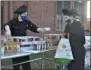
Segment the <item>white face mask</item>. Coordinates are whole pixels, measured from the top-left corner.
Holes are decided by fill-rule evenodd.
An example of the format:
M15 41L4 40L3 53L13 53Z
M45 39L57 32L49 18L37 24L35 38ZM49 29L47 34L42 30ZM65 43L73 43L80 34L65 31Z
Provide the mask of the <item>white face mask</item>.
M72 16L70 16L71 24L74 22L75 18Z
M70 23L70 16L64 15L63 18L64 23Z

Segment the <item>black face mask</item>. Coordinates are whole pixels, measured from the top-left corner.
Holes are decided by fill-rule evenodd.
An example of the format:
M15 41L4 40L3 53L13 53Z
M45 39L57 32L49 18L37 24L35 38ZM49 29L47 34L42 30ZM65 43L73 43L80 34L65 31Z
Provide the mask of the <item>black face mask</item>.
M65 21L67 22L65 23L71 23L71 20L69 19Z

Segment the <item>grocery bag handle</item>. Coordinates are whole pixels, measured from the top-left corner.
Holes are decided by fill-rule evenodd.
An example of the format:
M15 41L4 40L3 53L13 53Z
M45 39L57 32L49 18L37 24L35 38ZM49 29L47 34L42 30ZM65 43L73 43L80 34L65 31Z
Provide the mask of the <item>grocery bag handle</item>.
M65 35L67 35L68 40L70 37L70 33L69 32L67 34L63 33L62 32L61 38L65 38Z
M67 36L68 40L70 37L70 33L68 31Z

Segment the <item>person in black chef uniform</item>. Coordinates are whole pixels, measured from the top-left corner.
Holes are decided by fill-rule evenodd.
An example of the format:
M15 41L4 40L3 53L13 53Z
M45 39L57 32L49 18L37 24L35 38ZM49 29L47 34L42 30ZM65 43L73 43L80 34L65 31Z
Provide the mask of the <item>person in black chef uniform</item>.
M84 70L85 55L85 50L84 46L85 42L85 36L83 27L82 27L78 16L79 16L78 12L76 10L72 9L63 9L62 11L64 15L63 17L64 17L66 24L65 30L64 31L66 39L67 37L67 33L70 33L70 38L69 39L71 46L72 51L74 59L69 65L68 63L68 70Z
M40 28L38 27L30 21L28 20L27 11L27 7L24 5L23 5L21 6L14 11L14 14L18 15L17 16L17 17L13 19L8 21L4 26L5 31L5 35L8 39L9 38L12 36L26 36L26 30L28 29L33 32L37 33L47 31L49 31L44 28ZM25 56L23 57L13 58L12 60L13 64L19 63L25 61L30 60L29 56ZM23 70L31 70L31 68L30 63L26 63L22 64L22 66ZM12 67L14 67L14 70L20 70L20 65L17 65Z

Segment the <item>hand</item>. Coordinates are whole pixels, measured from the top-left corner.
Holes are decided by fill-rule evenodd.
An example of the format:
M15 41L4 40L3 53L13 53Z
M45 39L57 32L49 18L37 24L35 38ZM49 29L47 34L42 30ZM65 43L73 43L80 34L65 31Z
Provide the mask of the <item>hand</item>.
M40 32L45 32L44 28L38 28L37 31Z
M7 32L5 32L6 39L12 39L11 32L9 31Z
M44 32L52 30L48 27L44 27L46 28L38 28L37 31L40 32Z
M47 31L51 31L50 27L45 27L44 30Z

